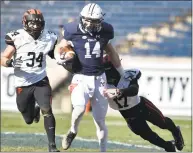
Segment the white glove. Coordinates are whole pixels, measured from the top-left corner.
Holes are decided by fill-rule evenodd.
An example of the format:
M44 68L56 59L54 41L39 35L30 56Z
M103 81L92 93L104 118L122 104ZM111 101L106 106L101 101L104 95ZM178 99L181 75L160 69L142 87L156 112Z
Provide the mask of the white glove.
M110 98L108 99L113 99L119 95L119 89L111 88L113 89L105 89L104 92L105 97Z
M58 65L65 65L66 60L65 57L65 53L61 54L60 56L60 54L56 54L56 60Z

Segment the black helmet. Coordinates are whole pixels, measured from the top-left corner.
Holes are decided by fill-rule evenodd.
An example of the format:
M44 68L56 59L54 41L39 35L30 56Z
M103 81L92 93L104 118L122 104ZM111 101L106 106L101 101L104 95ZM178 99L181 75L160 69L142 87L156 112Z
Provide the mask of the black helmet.
M35 40L39 38L39 37L43 31L45 26L45 23L43 15L40 10L36 9L30 9L28 10L24 13L22 23L24 27L24 31L25 29Z

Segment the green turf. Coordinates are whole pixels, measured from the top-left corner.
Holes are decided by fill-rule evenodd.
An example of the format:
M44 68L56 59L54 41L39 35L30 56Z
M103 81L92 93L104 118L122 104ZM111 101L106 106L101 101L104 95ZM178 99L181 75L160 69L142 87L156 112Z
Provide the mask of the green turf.
M109 132L109 134L108 139L112 141L117 141L131 144L150 145L151 145L149 142L145 141L138 136L134 134L130 131L126 125L126 124L122 118L116 117L107 117L106 120L108 128ZM21 115L17 113L1 112L1 130L2 132L6 132L31 133L45 133L44 128L43 122L43 118L41 117L40 123L36 124L28 125L25 124ZM78 136L80 137L87 138L97 139L96 136L95 128L91 115L86 115L83 119L80 124ZM176 124L181 126L183 137L184 135L185 145L186 145L182 151L191 152L192 150L191 146L192 142L191 135L192 135L191 130L191 120L179 120L175 119L174 121ZM56 134L66 134L70 126L70 118L71 118L70 114L63 114L61 115L55 114L57 126L56 127ZM1 146L1 151L45 151L48 149L46 148L41 148L19 147L15 148L7 146ZM160 136L166 140L171 140L173 139L171 133L166 130L159 129L159 128L150 124L150 127L151 125L153 131L157 132ZM71 148L67 151L98 151L95 149L84 149L80 150L80 149ZM125 150L121 150L121 148L118 148L118 150L108 150L111 151L127 151ZM120 124L115 125L117 124L116 123L122 123ZM134 150L128 150L131 151L136 151Z

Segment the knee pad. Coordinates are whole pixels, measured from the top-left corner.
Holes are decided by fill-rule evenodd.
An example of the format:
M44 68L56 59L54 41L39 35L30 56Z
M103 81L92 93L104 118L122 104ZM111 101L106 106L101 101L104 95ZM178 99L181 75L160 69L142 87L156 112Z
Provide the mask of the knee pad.
M48 117L52 115L53 115L52 110L51 108L45 109L46 108L42 109L41 110L42 114L44 117Z

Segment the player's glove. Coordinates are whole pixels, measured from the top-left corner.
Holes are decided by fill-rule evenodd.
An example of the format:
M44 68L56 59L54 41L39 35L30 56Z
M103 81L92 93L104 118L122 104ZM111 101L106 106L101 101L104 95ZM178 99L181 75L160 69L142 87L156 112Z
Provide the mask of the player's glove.
M21 66L23 62L21 59L22 57L21 55L20 57L14 60L12 59L6 61L6 63L8 67L21 68Z
M112 89L105 89L103 93L104 93L104 96L110 99L113 99L119 95L119 90L114 88Z

